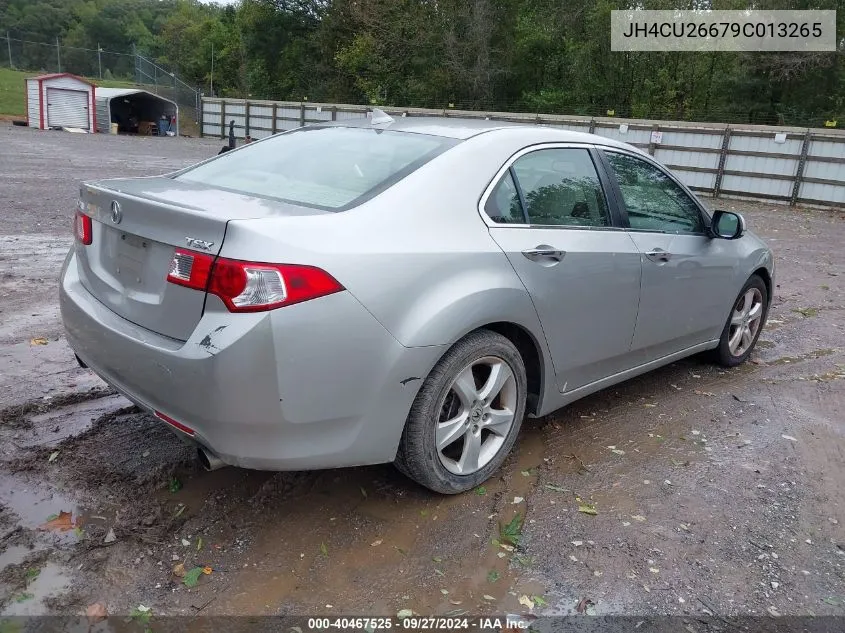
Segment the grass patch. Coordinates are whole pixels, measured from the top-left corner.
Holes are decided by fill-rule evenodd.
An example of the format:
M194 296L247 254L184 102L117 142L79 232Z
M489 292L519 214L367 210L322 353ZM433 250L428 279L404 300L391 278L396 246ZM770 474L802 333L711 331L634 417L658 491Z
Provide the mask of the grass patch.
M25 78L32 75L23 72L10 70L5 68L0 68L0 114L19 116L25 115Z

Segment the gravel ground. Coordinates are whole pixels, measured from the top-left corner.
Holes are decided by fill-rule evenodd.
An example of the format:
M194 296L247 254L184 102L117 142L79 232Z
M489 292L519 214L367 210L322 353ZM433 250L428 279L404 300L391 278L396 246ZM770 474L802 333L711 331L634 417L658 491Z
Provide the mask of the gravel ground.
M14 235L33 234L68 235L73 215L75 199L81 181L102 178L157 175L182 168L215 155L224 143L218 139L191 139L163 137L139 137L78 134L38 130L13 126L6 122L0 122L0 177L3 183L0 189L0 203L5 212L0 234Z
M727 372L694 357L594 395L544 419L526 422L516 453L482 491L445 499L420 489L387 466L308 473L261 473L230 468L201 473L180 441L75 364L62 336L55 298L57 272L69 244L69 225L78 181L93 177L152 174L174 169L217 153L218 140L151 139L63 134L0 126L0 203L7 209L0 239L0 612L73 614L96 602L121 615L144 603L157 614L234 614L395 613L405 607L424 614L456 612L570 614L579 605L589 613L640 615L842 615L845 602L845 442L842 411L845 358L842 341L845 217L842 210L818 211L720 200L720 207L739 209L776 252L778 279L771 319L749 364ZM516 514L522 523L514 552L493 542ZM186 570L211 566L192 589L180 577ZM580 504L593 504L596 516L578 512Z

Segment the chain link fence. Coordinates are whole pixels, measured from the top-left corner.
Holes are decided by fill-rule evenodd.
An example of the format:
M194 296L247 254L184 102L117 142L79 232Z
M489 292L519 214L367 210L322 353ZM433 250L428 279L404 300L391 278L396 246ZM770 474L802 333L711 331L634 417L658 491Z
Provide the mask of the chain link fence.
M198 135L198 123L200 115L200 92L171 72L137 50L125 53L105 50L100 47L96 49L64 45L58 38L52 42L37 41L15 36L0 30L0 67L37 74L42 73L67 72L87 78L104 87L138 87L178 103L180 112L180 130L191 135Z
M189 120L192 124L193 135L199 135L198 123L200 119L201 103L201 93L196 89L183 81L179 77L163 68L150 59L136 52L133 56L134 64L134 80L136 84L146 86L149 91L175 102L179 105L181 116L180 125Z

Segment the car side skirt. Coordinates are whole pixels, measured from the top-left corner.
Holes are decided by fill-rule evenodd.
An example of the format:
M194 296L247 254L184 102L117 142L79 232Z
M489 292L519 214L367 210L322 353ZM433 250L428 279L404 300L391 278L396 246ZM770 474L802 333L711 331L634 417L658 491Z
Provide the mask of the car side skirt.
M560 399L554 403L548 402L552 406L542 414L546 414L556 409L569 404L584 397L608 387L625 381L694 354L716 348L719 340L715 339L692 346L655 360L632 368L593 382L571 391L563 393Z

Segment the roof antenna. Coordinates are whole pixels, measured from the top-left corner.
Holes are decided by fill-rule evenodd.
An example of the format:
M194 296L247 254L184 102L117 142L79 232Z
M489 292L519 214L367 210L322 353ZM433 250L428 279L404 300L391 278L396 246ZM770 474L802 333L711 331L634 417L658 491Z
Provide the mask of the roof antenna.
M371 120L371 124L375 125L380 124L389 124L394 122L393 118L381 109L375 108L372 111Z

